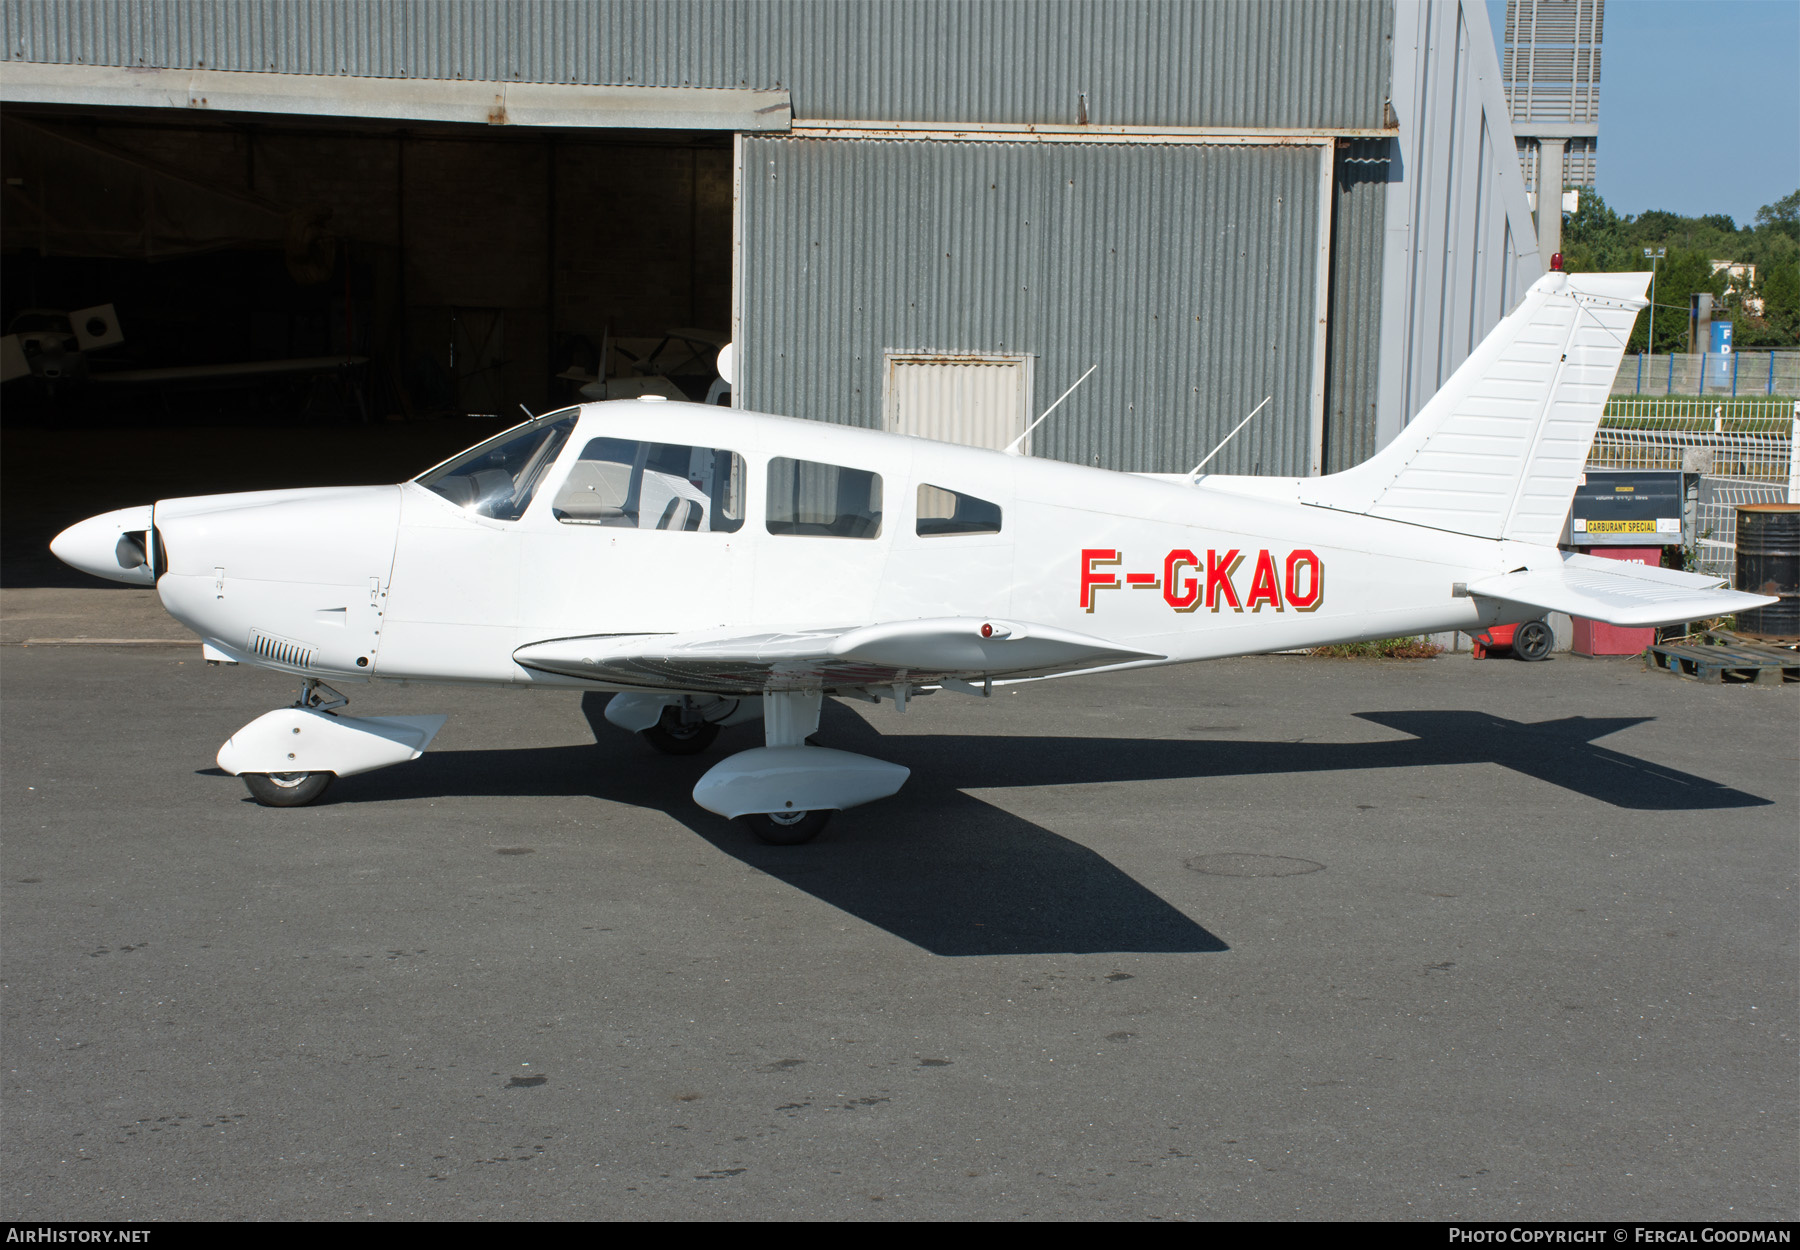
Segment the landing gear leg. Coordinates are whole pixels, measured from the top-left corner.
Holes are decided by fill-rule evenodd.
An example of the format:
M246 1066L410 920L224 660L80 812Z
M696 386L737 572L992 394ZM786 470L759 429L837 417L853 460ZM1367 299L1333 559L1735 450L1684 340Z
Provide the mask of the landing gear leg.
M770 747L790 747L803 745L817 730L823 701L822 691L769 693L764 696L765 746ZM811 810L786 810L777 812L745 814L742 818L758 839L770 845L792 846L811 842L827 824L835 809L822 808Z
M349 701L345 695L318 679L306 678L295 706L318 711L330 711L347 705Z

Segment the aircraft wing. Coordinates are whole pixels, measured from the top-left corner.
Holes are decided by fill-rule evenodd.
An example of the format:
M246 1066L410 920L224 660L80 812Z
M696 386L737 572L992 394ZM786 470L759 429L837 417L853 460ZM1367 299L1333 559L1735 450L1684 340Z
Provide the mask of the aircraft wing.
M1499 599L1627 627L1670 624L1726 615L1776 602L1775 598L1725 589L1723 579L1577 554L1564 554L1559 567L1515 571L1468 584L1469 595Z
M746 633L721 630L673 634L598 635L547 640L518 648L513 659L526 668L625 687L741 696L776 691L937 684L947 679L968 681L1055 674L1161 656L1052 626L977 618L934 618L851 627Z

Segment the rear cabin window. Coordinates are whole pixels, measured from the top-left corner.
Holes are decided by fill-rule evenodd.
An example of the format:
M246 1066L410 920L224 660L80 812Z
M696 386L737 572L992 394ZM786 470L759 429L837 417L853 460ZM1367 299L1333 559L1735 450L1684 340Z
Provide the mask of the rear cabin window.
M918 488L916 533L921 536L938 536L999 533L1001 529L1001 508L996 504L967 494L928 484L920 484Z
M768 473L768 499L767 528L770 534L874 539L880 534L882 507L882 478L873 472L815 462L778 457L770 461Z
M742 526L745 470L741 456L729 450L600 437L587 443L552 503L553 515L565 524L686 532L734 532Z

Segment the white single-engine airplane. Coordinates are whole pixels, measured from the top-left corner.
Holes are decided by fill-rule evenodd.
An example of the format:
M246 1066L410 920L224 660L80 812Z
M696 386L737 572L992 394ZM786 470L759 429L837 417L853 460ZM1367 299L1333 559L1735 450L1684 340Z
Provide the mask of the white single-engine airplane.
M398 486L282 490L167 500L95 516L59 534L51 549L68 564L103 577L157 588L166 610L202 637L207 658L270 668L304 679L300 703L256 719L225 742L217 761L262 803L290 807L315 801L332 779L419 757L445 717L345 717L331 681L401 680L614 691L605 717L669 753L703 751L723 726L762 717L766 744L718 762L696 784L694 800L782 845L809 841L832 813L896 793L908 769L810 743L826 694L875 702L938 689L985 696L997 683L1525 621L1551 609L1631 627L1706 618L1772 602L1702 576L1564 553L1556 544L1648 276L1547 274L1388 447L1352 470L1317 478L1135 475L822 423L650 399L588 404L534 418Z

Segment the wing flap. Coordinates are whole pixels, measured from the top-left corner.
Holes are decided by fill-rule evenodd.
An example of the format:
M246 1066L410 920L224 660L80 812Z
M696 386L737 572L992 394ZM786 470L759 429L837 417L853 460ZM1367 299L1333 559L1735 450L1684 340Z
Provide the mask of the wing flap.
M949 678L972 680L1060 673L1160 656L1051 626L969 618L937 618L831 629L736 633L724 630L655 635L602 635L548 640L518 648L513 659L524 667L618 686L738 695L793 689L935 684Z
M1557 567L1524 569L1470 583L1468 590L1472 596L1493 598L1627 627L1664 625L1726 615L1773 603L1775 599L1724 588L1723 579L1576 554L1565 554Z
M1120 646L1107 640L1051 626L965 618L937 618L879 624L855 629L839 637L829 648L834 656L899 669L938 671L951 676L1015 674L1028 671L1067 670L1162 656Z

